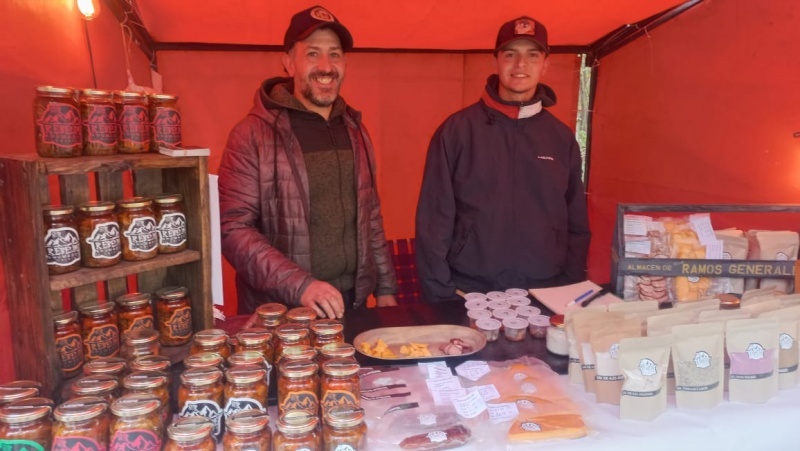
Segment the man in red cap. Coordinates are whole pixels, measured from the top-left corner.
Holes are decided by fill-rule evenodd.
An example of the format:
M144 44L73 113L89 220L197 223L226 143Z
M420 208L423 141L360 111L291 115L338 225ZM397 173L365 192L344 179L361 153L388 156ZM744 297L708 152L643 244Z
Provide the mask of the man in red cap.
M219 169L219 181L222 253L235 269L240 313L251 312L261 303L274 302L314 308L320 317L340 318L346 309L364 305L368 296L374 293L378 306L395 305L396 279L384 233L375 180L375 159L371 140L361 121L360 113L349 107L338 93L345 75L345 53L353 48L353 40L348 30L326 8L315 6L294 15L285 34L283 64L289 76L267 79L257 91L253 109L231 132Z
M590 234L588 222L579 148L572 131L544 108L555 105L555 92L540 81L547 67L549 51L546 27L530 17L521 17L501 25L495 45L497 74L490 76L480 101L450 116L436 131L429 146L416 218L417 267L426 301L438 301L456 298L457 289L464 292L555 286L584 280Z

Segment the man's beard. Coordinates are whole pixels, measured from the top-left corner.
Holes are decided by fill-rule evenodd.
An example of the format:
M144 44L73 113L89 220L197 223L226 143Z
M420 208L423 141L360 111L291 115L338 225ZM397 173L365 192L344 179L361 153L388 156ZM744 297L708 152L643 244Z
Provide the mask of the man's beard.
M308 82L302 91L302 94L304 98L314 105L320 107L327 107L333 104L337 97L341 82L337 71L333 71L329 72L315 72L308 75ZM313 90L312 86L314 78L321 78L324 77L332 77L332 82L330 86L334 91L330 100L315 96Z

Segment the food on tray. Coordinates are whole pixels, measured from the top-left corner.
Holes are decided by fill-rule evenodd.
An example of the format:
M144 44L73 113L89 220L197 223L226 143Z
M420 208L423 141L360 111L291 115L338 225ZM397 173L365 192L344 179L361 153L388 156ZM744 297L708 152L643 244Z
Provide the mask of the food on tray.
M427 450L440 450L460 447L465 444L471 435L470 429L460 424L457 424L447 429L434 431L415 435L406 438L401 441L399 445L402 449Z
M432 355L428 349L428 345L423 343L417 343L411 342L406 345L402 345L400 348L400 354L410 357L431 357Z
M463 355L461 354L472 352L472 347L467 344L462 340L458 338L453 338L447 343L440 346L440 350L447 355Z
M388 348L388 345L380 338L378 338L374 346L370 345L370 343L365 341L366 342L361 343L361 349L364 354L380 358L397 358L396 354Z

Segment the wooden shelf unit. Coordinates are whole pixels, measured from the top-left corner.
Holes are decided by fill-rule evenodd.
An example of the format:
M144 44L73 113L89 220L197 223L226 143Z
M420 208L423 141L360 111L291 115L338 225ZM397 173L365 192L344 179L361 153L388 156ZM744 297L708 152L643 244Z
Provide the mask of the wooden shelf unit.
M138 292L152 292L164 286L178 285L187 287L193 304L193 323L195 330L212 327L210 225L209 210L207 157L170 157L157 154L122 155L52 159L27 154L0 157L0 248L5 274L15 367L17 378L43 382L45 395L49 395L61 382L59 362L54 348L53 315L62 312L62 289L71 289L73 308L99 302L97 283L102 281L106 299L112 300L129 291L127 276L136 274ZM77 205L93 199L115 201L124 197L126 191L138 196L152 196L164 193L182 193L184 200L188 231L188 250L175 254L160 255L153 259L140 262L125 262L106 268L83 268L75 272L56 276L49 276L44 256L44 226L41 206L51 203L50 186L57 186L61 204ZM129 180L133 185L127 191L124 184Z

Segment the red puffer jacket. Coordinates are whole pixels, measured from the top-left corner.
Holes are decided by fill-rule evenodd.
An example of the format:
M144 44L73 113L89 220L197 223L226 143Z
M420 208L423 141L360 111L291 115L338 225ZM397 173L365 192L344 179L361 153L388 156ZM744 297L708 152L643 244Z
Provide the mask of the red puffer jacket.
M309 184L302 151L296 137L292 132L287 107L270 98L268 94L273 86L290 81L284 77L266 81L256 94L254 108L231 132L219 167L219 186L222 253L235 269L240 313L253 311L258 305L268 302L280 302L290 305L298 305L302 294L308 285L315 280L310 273L311 264L309 226ZM377 296L397 293L397 283L383 228L380 206L374 178L374 155L372 143L360 120L360 113L347 106L345 121L354 152L355 175L357 195L357 228L358 258L355 285L355 307L362 305L371 292Z

